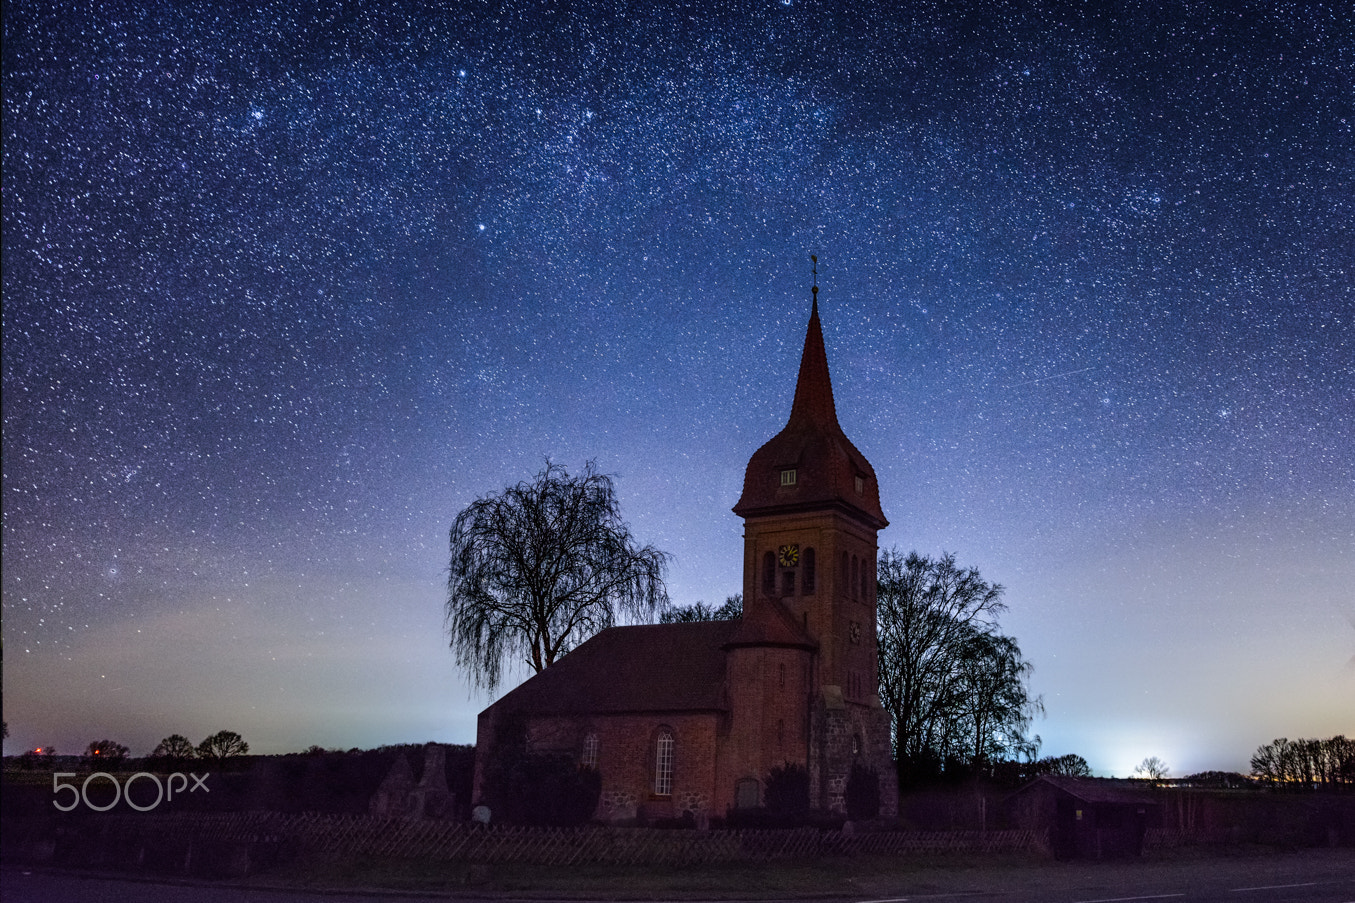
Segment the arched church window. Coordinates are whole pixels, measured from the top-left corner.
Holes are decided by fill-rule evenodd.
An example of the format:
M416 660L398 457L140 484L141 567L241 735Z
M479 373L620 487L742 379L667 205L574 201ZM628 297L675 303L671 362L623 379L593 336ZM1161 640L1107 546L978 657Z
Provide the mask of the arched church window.
M863 601L869 602L869 583L870 561L863 559L862 564L860 578L860 596Z
M786 570L782 572L782 587L781 596L793 596L795 587L795 572L792 570Z
M816 591L816 569L815 550L811 548L805 548L802 558L802 593L809 596Z
M776 562L775 555L772 551L768 551L763 555L762 576L762 585L764 594L769 596L775 593L776 569Z
M582 765L589 768L597 768L599 756L599 739L596 732L589 732L584 739L580 760Z
M849 579L849 557L848 553L844 551L840 557L840 578L841 592L848 597L851 593Z
M856 597L859 587L859 575L860 571L859 560L857 556L853 555L851 561L850 591L852 596Z
M658 796L671 796L673 779L675 744L673 734L668 729L662 729L656 737L655 748L654 793Z

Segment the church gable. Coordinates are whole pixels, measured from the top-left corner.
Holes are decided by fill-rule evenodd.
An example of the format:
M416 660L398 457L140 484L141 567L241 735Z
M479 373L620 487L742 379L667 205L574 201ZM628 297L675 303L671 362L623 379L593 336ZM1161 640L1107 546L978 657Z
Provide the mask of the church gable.
M795 648L813 652L818 646L817 642L807 633L803 621L797 621L777 600L770 600L765 617L739 619L737 628L726 643L724 648L731 649L748 646Z

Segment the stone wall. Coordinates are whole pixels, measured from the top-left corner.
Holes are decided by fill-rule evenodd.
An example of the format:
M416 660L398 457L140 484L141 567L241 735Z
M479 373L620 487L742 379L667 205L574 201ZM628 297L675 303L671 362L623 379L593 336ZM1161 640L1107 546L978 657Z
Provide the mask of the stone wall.
M810 776L811 805L833 812L846 812L845 794L847 781L854 762L874 769L880 781L880 816L893 817L898 813L898 794L897 775L891 756L888 715L881 707L845 703L839 687L829 686L823 688L812 709L812 730Z

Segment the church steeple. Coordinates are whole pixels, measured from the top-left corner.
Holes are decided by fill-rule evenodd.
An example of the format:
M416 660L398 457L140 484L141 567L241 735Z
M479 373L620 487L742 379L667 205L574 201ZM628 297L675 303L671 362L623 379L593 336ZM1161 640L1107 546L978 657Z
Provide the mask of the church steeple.
M757 514L831 507L845 508L863 517L877 531L888 524L881 510L873 468L846 436L838 422L817 301L818 287L815 283L792 409L785 427L753 455L746 470L743 493L733 512L745 518Z
M788 425L819 426L823 428L840 430L837 420L826 353L817 304L817 286L815 286L810 318L805 338L792 408Z
M743 740L727 774L742 787L784 762L804 762L810 776L810 798L818 806L840 812L846 807L843 791L854 764L867 763L881 776L881 802L897 799L890 753L889 717L879 703L876 592L877 533L887 525L873 468L847 437L838 421L819 309L816 278L790 415L784 427L751 456L735 513L744 519L743 615L739 628L726 644L731 723L760 725ZM808 711L792 707L808 696ZM784 395L764 402L783 405Z

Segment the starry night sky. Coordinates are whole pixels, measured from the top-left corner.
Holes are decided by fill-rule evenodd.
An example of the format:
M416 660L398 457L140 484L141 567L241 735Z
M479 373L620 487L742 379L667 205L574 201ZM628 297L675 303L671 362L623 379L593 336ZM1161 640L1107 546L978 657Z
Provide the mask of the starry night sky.
M238 730L258 753L424 741L472 742L479 707L452 663L442 624L447 527L467 502L557 463L612 472L634 534L674 554L668 584L675 603L718 602L741 589L741 524L732 513L749 455L786 422L809 308L810 251L819 254L821 312L841 423L879 474L888 548L955 555L1007 589L1003 625L1034 664L1044 754L1081 753L1098 773L1123 775L1151 754L1180 774L1211 768L1243 770L1261 742L1355 732L1355 35L1344 3L1166 4L982 3L982 14L926 2L902 13L869 3L555 4L278 3L255 13L214 2L54 3L5 2L3 64L3 614L6 753L45 743L70 753L107 736L144 755L165 734Z

